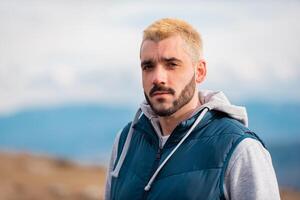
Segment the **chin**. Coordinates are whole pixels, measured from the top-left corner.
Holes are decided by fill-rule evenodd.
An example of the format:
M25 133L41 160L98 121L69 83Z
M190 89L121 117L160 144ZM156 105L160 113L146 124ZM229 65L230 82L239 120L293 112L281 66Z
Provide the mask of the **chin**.
M172 103L170 103L163 101L165 102L156 101L155 102L151 102L153 106L156 110L167 110L171 108L172 107Z
M162 106L155 106L152 108L155 113L159 116L170 116L171 113L170 112L174 113L172 111L172 109L173 111L172 106L166 106L160 105Z
M155 110L159 112L165 112L171 108L169 107L154 107Z

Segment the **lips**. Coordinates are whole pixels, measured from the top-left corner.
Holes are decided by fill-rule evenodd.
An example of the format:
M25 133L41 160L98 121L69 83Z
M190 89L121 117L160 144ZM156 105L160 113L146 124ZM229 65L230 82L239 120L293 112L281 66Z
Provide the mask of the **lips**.
M160 95L171 94L170 92L162 91L159 91L152 93L151 97L152 96L156 96Z

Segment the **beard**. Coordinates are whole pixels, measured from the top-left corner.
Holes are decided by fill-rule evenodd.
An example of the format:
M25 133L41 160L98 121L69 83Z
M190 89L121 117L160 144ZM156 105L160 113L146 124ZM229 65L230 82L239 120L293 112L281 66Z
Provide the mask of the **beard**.
M196 86L195 79L195 73L189 82L184 88L181 92L178 98L173 101L171 107L167 108L160 108L153 104L148 96L144 91L144 93L146 100L151 107L154 113L159 116L163 117L170 116L176 112L180 109L185 105L190 102L193 97L195 90ZM151 97L153 93L158 91L167 92L172 95L175 95L175 90L171 88L168 88L161 84L155 84L151 90L150 89L149 96ZM158 103L156 104L164 103L164 99L158 99Z

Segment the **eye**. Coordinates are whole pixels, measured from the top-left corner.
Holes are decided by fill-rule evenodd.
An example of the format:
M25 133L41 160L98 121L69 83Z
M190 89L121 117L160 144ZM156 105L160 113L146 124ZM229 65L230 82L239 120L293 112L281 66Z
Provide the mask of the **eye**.
M153 69L153 65L151 64L145 64L141 66L142 70L144 71L148 71L152 69Z
M179 65L177 63L173 62L168 62L167 65L167 67L171 68L175 68Z

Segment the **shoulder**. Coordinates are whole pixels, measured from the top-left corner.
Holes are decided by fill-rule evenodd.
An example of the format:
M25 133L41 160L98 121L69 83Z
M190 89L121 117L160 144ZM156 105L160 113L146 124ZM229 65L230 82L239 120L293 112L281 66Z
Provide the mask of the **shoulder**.
M209 138L213 141L214 147L220 150L221 149L226 153L226 157L231 156L233 152L240 142L247 138L252 138L264 144L260 138L252 131L245 126L239 121L235 119L231 118L227 115L217 111L215 111L210 114L212 116L209 123L203 129L199 131L198 136L200 138Z
M225 161L224 165L227 165L229 160L239 144L241 142L245 139L250 138L254 139L260 143L263 144L261 140L256 134L246 127L239 121L230 117L226 114L218 111L212 111L208 113L207 124L201 128L195 131L194 139L195 138L202 140L206 140L212 150L218 155L220 155L222 160Z
M227 114L217 111L211 111L209 114L210 117L209 122L205 128L204 136L208 136L228 137L233 137L237 138L243 135L248 132L251 132L248 128L244 126L241 122L228 116Z
M242 134L245 132L251 131L246 127L246 126L236 119L232 118L226 114L224 113L216 112L216 116L214 121L213 122L214 125L220 128L222 128L223 132L227 133L238 134Z
M115 144L118 145L118 154L119 156L120 152L122 149L126 140L130 127L132 123L133 122L129 122L123 127L124 128L120 130L116 138Z
M125 136L126 137L130 128L130 127L132 123L133 122L129 122L119 131L120 137L120 138Z

